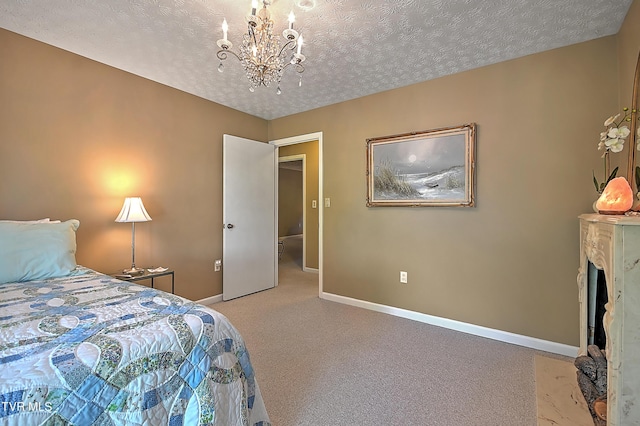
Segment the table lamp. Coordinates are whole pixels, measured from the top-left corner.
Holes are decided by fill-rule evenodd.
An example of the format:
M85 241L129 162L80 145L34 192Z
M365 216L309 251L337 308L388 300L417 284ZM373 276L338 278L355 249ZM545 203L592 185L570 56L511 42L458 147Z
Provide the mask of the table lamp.
M124 269L122 273L133 275L139 275L144 272L144 268L136 268L135 263L135 222L142 222L151 221L151 218L145 209L140 197L127 197L119 214L115 220L117 222L132 223L132 241L131 245L132 249L132 264L130 269Z

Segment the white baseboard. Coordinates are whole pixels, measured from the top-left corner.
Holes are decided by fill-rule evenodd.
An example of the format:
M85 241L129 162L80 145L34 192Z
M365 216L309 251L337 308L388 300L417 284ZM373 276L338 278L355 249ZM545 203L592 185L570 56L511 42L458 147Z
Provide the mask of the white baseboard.
M303 271L306 272L316 273L319 274L319 269L315 268L305 267L303 267Z
M403 309L333 294L322 292L320 297L323 299L366 309L412 320L474 335L521 346L543 351L562 355L570 357L576 357L580 348L572 346L508 332L462 322Z
M197 303L203 305L208 305L216 303L221 302L223 301L223 297L221 293L219 295L208 297L207 298L195 301L195 303Z

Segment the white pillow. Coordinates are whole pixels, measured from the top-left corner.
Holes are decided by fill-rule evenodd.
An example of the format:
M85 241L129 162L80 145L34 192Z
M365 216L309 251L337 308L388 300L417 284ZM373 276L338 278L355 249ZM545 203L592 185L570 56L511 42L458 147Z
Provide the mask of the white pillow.
M10 222L0 222L0 283L26 281L67 276L76 268L76 231L79 226L79 220L72 219L61 223L43 222L38 223Z
M44 218L44 219L29 221L25 221L5 220L0 220L0 223L28 223L49 223L51 222L49 218ZM55 221L55 223L59 223L61 221Z

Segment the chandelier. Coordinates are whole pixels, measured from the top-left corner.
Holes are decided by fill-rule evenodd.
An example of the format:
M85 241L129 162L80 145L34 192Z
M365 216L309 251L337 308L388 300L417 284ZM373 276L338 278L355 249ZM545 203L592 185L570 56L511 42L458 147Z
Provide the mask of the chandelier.
M299 84L301 87L304 68L302 64L306 58L301 52L303 37L292 27L295 20L294 12L290 13L288 18L289 26L282 33L284 40L281 47L279 37L274 37L273 31L274 23L268 10L271 0L262 0L263 8L257 13L258 0L253 0L251 14L246 17L247 23L247 31L242 37L242 42L239 48L239 53L232 51L233 45L227 38L228 26L225 18L222 25L223 33L223 39L218 40L217 44L220 49L217 53L220 63L217 70L223 72L224 66L222 61L226 60L229 54L235 56L240 62L250 83L249 91L254 92L256 87L263 86L267 87L272 83L277 82L277 94L281 94L280 83L284 70L291 65L300 76Z

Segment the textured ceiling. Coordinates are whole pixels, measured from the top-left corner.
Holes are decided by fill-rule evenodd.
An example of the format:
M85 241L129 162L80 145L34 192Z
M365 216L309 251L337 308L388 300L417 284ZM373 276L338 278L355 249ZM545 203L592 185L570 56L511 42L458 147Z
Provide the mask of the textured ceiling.
M0 27L247 113L267 119L272 119L403 86L539 52L617 33L633 0L284 0L276 0L271 7L277 33L284 29L291 9L296 15L296 29L304 35L305 70L302 87L298 87L298 76L292 69L286 71L281 84L282 94L277 96L275 86L259 88L252 94L239 62L232 58L226 61L224 74L217 72L216 41L222 37L221 23L225 17L229 24L229 38L237 46L246 27L244 16L249 12L251 0L0 0Z

